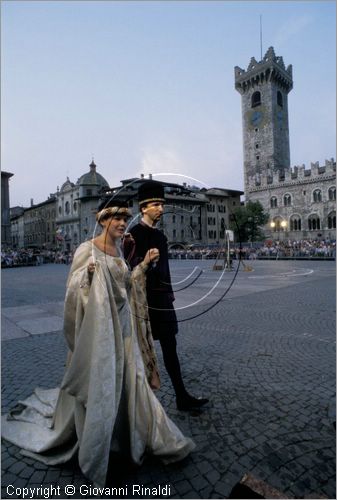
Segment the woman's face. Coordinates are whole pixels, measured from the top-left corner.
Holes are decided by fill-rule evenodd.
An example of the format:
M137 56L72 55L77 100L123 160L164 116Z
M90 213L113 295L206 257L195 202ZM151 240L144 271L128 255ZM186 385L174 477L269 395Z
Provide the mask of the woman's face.
M112 239L117 239L122 237L124 233L127 226L127 223L128 219L126 216L122 215L117 215L103 221L102 220L102 224L104 228Z

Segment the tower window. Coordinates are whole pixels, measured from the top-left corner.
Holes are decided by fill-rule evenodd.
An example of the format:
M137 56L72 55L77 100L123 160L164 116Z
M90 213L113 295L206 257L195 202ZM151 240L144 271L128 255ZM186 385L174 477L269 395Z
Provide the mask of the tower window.
M298 216L292 216L290 220L290 230L293 231L300 231L301 229L301 218Z
M285 196L284 194L284 206L291 206L291 196L290 194L286 194Z
M270 200L270 204L271 208L276 208L277 206L277 199L276 197L272 197Z
M251 100L251 107L255 107L261 105L261 93L258 91L257 91L253 93Z
M259 160L260 158L260 156L258 155L256 155L256 160Z
M330 201L336 201L336 189L335 187L331 187L330 189L329 187L328 193L328 197Z
M312 216L310 216L308 220L308 229L311 230L319 230L320 228L320 219L318 216L314 215Z
M336 229L336 212L331 212L328 216L328 228L331 229Z
M322 194L320 189L316 189L313 193L313 202L317 203L322 201Z
M259 144L255 144L255 148L258 149L259 148Z
M281 107L283 107L283 97L281 92L279 91L277 91L277 104Z

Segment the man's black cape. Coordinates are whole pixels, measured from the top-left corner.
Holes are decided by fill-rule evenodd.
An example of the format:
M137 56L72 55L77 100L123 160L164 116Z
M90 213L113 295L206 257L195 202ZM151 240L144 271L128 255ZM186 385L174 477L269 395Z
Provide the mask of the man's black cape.
M159 261L155 264L150 266L147 272L147 296L149 311L149 315L153 338L158 340L163 336L174 335L178 332L178 328L176 314L173 306L174 296L172 289L168 258L168 251L167 238L160 230L148 226L142 223L139 223L129 230L135 241L135 248L128 244L124 246L124 254L126 259L130 264L133 267L143 260L147 251L151 248L157 248L160 253Z

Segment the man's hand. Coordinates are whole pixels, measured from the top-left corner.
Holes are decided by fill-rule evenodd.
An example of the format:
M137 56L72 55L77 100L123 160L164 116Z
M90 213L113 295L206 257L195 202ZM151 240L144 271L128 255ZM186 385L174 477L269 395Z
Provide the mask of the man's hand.
M158 262L160 255L159 251L157 248L153 248L148 250L144 258L144 263L147 264Z

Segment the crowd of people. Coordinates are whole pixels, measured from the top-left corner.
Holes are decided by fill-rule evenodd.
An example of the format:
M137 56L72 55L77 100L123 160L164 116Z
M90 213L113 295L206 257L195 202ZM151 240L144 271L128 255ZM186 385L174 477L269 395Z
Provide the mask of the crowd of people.
M17 249L7 248L1 251L1 268L28 266L37 266L46 263L71 264L73 256L73 252L66 252L58 250L32 249L27 249L23 248Z
M267 240L265 241L256 243L231 244L230 249L230 255L232 259L264 259L271 258L269 259L288 258L292 259L301 258L326 258L336 258L336 241L314 240L299 240L295 241L289 240L282 241L276 240ZM172 259L218 259L225 258L227 250L220 246L205 246L192 247L188 249L171 249L168 256Z
M321 240L303 240L293 241L289 240L283 241L268 241L258 248L245 248L247 258L253 259L260 258L330 258L336 258L336 242Z
M258 259L269 259L288 258L292 259L301 258L318 258L327 259L336 258L336 241L314 240L299 240L295 241L289 240L282 241L274 240L265 240L267 241L250 244L235 245L231 244L230 250L231 258L238 260L241 252L241 259L253 260ZM1 251L1 268L33 265L37 266L45 263L68 264L72 264L73 252L67 252L59 250L15 249L8 248ZM221 246L201 246L191 247L187 249L171 249L169 252L169 259L214 259L226 257L226 250Z

